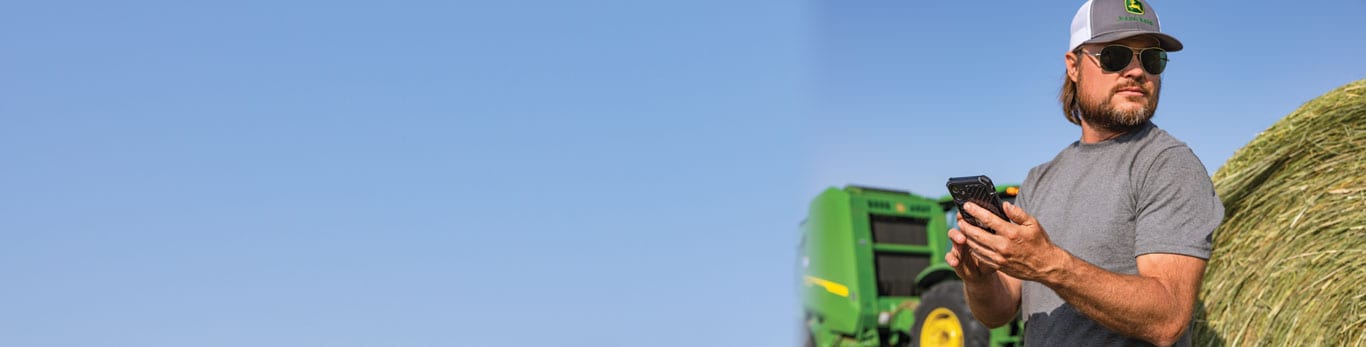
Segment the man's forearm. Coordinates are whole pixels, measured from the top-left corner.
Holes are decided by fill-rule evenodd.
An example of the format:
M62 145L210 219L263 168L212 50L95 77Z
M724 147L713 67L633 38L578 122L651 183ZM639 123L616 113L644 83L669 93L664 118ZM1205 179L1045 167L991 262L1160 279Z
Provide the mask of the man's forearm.
M964 282L965 295L970 309L975 317L990 328L998 327L1008 323L1014 318L1018 310L1020 301L1019 290L1019 280L1010 277L1000 272L996 272L982 279Z
M1067 263L1056 274L1041 281L1079 311L1102 325L1124 335L1148 341L1157 345L1169 345L1176 342L1185 331L1193 308L1183 307L1178 299L1158 279L1137 275L1128 275L1111 272L1068 254Z

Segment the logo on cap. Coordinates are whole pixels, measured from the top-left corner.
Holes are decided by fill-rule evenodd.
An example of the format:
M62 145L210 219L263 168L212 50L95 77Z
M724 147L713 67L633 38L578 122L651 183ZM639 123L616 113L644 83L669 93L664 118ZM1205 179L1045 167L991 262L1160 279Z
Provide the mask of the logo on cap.
M1143 4L1138 0L1125 0L1125 7L1126 11L1133 14L1142 15L1144 14Z

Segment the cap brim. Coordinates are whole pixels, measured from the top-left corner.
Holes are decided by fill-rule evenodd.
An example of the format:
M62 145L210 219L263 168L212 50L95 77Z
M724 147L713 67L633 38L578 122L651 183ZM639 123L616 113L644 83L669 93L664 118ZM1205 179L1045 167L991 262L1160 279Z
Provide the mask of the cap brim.
M1159 39L1159 46L1163 49L1169 52L1175 52L1183 49L1182 43L1174 37L1164 33L1152 31L1121 31L1098 35L1091 39L1084 42L1082 44L1105 43L1116 41L1135 36L1148 35Z

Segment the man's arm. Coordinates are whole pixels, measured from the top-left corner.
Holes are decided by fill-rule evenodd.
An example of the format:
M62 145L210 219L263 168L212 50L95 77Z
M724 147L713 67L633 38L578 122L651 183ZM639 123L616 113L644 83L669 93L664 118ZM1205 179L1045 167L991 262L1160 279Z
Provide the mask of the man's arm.
M1007 203L1004 212L1019 225L1009 223L974 205L968 203L965 209L998 234L992 234L966 223L959 223L973 259L979 260L982 267L994 270L1019 279L1039 282L1053 289L1063 299L1100 324L1124 335L1140 339L1162 346L1173 344L1181 337L1189 323L1205 262L1201 259L1183 255L1155 253L1137 256L1138 276L1113 273L1085 262L1053 244L1035 219L1017 207Z
M1175 254L1145 254L1137 258L1139 275L1127 275L1110 272L1075 257L1069 257L1063 270L1039 281L1053 290L1064 300L1098 323L1124 335L1139 338L1160 346L1166 346L1176 343L1186 331L1192 315L1206 260Z
M1006 325L1015 318L1020 306L1021 281L1001 272L996 272L984 281L965 282L964 289L970 309L975 317L990 329Z
M962 232L957 229L953 229L948 232L953 247L945 258L947 262L964 282L965 297L973 316L990 328L1002 326L1013 320L1020 307L1021 284L1020 280L995 270L984 268L976 258L968 255L970 251ZM965 223L959 214L958 223Z

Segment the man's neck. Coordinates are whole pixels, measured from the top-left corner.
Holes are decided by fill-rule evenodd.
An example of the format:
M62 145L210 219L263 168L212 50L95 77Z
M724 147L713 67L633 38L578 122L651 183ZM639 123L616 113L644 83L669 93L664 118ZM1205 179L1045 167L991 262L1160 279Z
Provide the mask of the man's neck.
M1123 135L1123 133L1083 126L1081 142L1085 144L1092 144L1102 142Z
M1081 125L1082 133L1081 143L1086 144L1092 144L1101 142L1116 138L1125 134L1139 129L1141 126L1134 127L1126 129L1107 129L1093 125L1083 120Z

